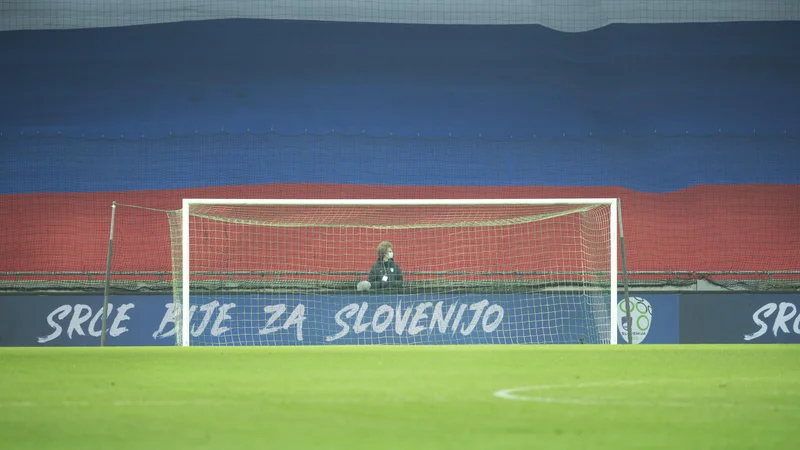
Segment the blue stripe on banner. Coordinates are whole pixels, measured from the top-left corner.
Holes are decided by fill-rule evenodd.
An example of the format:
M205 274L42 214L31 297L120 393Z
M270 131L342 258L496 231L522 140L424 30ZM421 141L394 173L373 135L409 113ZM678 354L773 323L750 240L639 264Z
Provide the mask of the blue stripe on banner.
M201 187L256 185L278 183L324 183L366 185L427 186L619 186L645 192L666 192L704 184L800 184L800 153L796 149L800 140L791 137L663 136L537 140L496 142L480 139L400 139L334 135L321 136L241 135L218 134L214 136L193 136L152 141L100 140L57 138L29 138L0 140L4 149L3 175L0 179L0 193L85 192L175 189Z
M537 26L447 27L409 25L223 20L120 28L0 33L0 122L2 162L0 193L79 192L165 189L281 183L311 183L470 186L619 186L646 192L666 192L700 184L800 184L800 157L796 138L800 121L800 26L799 22L616 25L584 33L563 33ZM473 140L409 140L342 137L226 136L197 137L194 133L218 134L223 127L230 132L331 132L393 136L458 136ZM38 130L45 134L106 137L100 140L15 139ZM111 139L163 138L171 132L188 138L131 142ZM498 143L476 139L482 137L514 140Z
M584 33L564 33L538 26L439 26L251 20L223 20L118 28L0 33L0 133L36 132L158 138L172 134L213 133L224 129L235 132L276 130L286 133L338 131L379 135L432 136L538 137L603 135L663 133L709 134L721 131L734 134L798 132L800 95L800 22L615 25Z

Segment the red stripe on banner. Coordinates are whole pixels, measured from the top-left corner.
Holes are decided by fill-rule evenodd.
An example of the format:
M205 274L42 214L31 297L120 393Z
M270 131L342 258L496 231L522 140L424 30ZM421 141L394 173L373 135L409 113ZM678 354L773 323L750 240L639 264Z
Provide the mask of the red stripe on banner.
M704 185L664 194L642 193L616 187L411 187L316 184L274 184L268 185L204 188L178 190L66 194L25 194L0 196L2 237L0 241L0 272L25 271L104 271L105 267L112 201L152 208L178 210L183 198L393 198L621 198L623 210L629 271L751 271L796 270L800 267L800 185ZM165 213L121 206L117 209L113 271L171 271L169 224ZM336 267L335 270L363 270L359 267Z

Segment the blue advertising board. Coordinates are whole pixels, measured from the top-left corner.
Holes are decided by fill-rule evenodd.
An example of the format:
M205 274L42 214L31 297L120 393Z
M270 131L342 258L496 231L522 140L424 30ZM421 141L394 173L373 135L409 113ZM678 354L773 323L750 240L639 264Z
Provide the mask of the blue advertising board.
M206 298L191 307L191 345L226 345L429 344L535 343L592 343L597 341L598 324L581 296L537 296L535 305L528 297L517 295L325 295L265 296L228 294ZM693 293L675 294L632 293L633 343L653 344L686 343L800 343L800 294ZM51 295L47 296L0 296L0 346L93 346L99 344L102 319L102 295ZM171 295L123 295L111 297L108 315L108 344L120 346L175 345L175 314ZM627 343L624 299L620 297L617 326L618 342Z
M680 299L680 343L800 343L800 293L769 294L765 293L752 294L734 293L701 293L696 294L681 294Z
M677 294L633 294L629 295L629 303L631 311L632 334L633 344L676 344L679 340L679 303ZM617 323L618 343L624 344L629 342L627 328L627 308L624 296L620 296L617 308L618 319Z
M39 296L27 295L25 296L0 296L0 346L99 346L102 324L103 295L61 295ZM158 344L153 340L153 331L150 324L163 314L165 302L171 302L171 296L159 295L131 295L110 297L107 321L107 341L109 345L129 346Z
M366 295L354 294L306 294L271 296L251 294L227 294L195 297L190 313L191 345L318 345L341 344L479 344L502 343L595 343L600 341L601 317L608 313L608 305L596 303L600 297L541 293L534 296L519 294L484 295L472 294L406 294ZM63 295L59 296L0 296L0 346L98 346L101 330L103 297L99 295ZM107 345L175 345L175 313L171 295L111 295L108 313ZM663 313L656 313L648 339L660 342L670 339L658 319L668 317L666 306ZM654 297L654 310L663 309Z

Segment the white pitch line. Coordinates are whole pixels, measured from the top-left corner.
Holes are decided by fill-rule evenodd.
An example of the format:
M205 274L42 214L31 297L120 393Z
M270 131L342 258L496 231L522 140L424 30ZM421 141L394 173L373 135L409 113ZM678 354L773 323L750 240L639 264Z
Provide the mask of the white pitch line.
M0 408L21 408L34 407L38 405L34 402L26 401L11 401L9 402L0 402Z
M495 397L508 400L540 403L606 406L653 407L695 408L699 407L722 408L792 409L799 409L800 405L751 403L742 404L727 402L715 402L701 401L697 402L661 400L643 401L633 401L617 397L611 398L592 398L584 396L558 397L525 394L531 392L594 387L608 387L650 384L658 384L688 382L695 382L699 380L683 379L607 381L552 385L540 385L528 386L499 390L493 393ZM757 378L747 378L746 381L757 381ZM734 379L733 381L741 381L746 379Z
M29 401L0 401L0 408L15 408L48 407L85 408L95 406L134 407L172 407L195 406L213 406L222 404L224 402L209 400L182 401L178 400L174 401L164 400L116 400L118 401L104 402L74 401L67 401L40 403Z
M71 400L39 402L27 401L0 401L0 408L30 408L35 407L58 408L77 408L100 407L129 408L143 407L151 408L200 407L245 404L252 403L278 405L300 404L307 405L336 404L359 404L376 401L395 403L435 402L439 403L449 401L446 397L439 396L425 397L396 396L382 397L353 397L323 398L312 399L284 397L268 397L260 399L236 400L212 400L208 399L186 400L140 399L136 400L126 399L103 401L75 401Z

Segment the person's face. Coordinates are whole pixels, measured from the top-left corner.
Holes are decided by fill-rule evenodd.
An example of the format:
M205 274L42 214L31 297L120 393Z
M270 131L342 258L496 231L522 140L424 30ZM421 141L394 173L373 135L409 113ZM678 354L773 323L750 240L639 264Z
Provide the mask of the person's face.
M393 249L392 247L388 247L386 251L385 258L383 259L387 260L391 258L393 258Z

